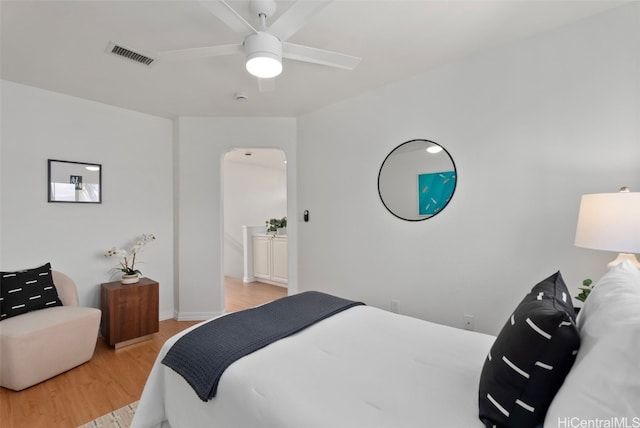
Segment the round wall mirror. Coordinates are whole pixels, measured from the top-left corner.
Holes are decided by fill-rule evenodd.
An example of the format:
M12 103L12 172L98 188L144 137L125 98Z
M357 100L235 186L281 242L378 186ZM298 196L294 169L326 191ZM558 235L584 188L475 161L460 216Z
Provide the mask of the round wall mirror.
M421 221L432 217L442 211L450 201L456 188L456 169L454 161L446 150L440 145L432 141L421 139L414 139L401 144L389 153L383 162L378 175L378 191L383 204L394 216L407 221Z

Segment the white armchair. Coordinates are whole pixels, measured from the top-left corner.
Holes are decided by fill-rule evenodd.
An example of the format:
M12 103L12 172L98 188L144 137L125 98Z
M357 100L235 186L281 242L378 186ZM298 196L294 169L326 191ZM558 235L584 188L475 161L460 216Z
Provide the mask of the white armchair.
M95 349L101 317L101 311L95 308L79 307L76 285L72 279L63 273L52 271L52 277L63 306L50 307L18 315L0 322L0 386L18 391L48 379L77 366L91 359Z

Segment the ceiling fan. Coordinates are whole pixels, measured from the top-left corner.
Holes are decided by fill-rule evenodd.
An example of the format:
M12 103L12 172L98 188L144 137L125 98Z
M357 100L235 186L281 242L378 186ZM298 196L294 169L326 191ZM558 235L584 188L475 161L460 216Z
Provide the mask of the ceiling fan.
M203 6L243 38L242 44L221 45L157 52L160 59L175 60L184 60L229 55L244 51L246 58L246 68L249 73L259 78L261 87L265 79L270 79L279 75L282 70L282 58L306 62L350 70L356 67L361 59L353 56L306 46L285 42L294 34L314 15L329 4L333 0L299 0L294 3L267 27L267 20L274 15L276 8L276 0L250 0L250 9L259 24L258 29L248 22L224 0L202 1Z

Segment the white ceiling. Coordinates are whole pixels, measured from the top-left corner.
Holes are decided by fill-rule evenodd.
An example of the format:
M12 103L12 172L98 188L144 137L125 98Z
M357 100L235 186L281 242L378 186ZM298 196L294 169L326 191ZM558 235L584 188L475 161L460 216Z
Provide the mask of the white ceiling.
M164 117L193 116L296 116L397 80L401 80L479 52L570 23L627 2L611 0L548 0L540 1L506 0L493 1L483 0L336 0L321 11L287 41L362 57L362 61L353 72L284 59L284 72L276 79L274 92L259 92L256 80L245 71L243 54L179 62L157 60L149 67L106 53L106 46L112 41L152 57L157 51L214 45L241 43L241 38L208 11L199 1L185 0L168 1L104 0L56 1L0 0L1 60L0 78L7 80ZM233 1L229 4L249 21L248 1ZM250 99L242 103L235 100L234 93L245 91ZM293 3L278 0L279 14Z
M286 157L283 151L279 149L242 148L237 148L231 150L225 154L224 161L227 162L233 162L260 166L286 171Z

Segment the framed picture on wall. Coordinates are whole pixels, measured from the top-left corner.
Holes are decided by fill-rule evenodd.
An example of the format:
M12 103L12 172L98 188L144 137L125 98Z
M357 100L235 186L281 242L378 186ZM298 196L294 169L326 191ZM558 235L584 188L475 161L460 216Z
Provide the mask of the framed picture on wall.
M48 159L48 202L79 203L102 203L102 167L100 164Z

